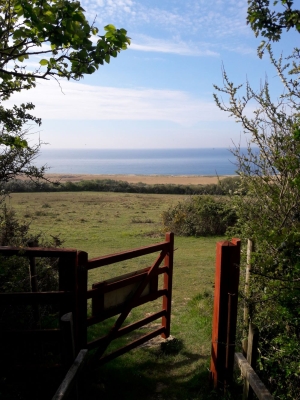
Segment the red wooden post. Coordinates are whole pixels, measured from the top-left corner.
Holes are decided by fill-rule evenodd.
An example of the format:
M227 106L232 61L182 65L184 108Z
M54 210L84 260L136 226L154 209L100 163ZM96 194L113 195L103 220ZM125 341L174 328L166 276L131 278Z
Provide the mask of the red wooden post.
M87 264L88 262L88 254L82 250L77 253L77 288L76 309L75 332L75 346L77 354L81 349L86 348L87 344L87 296L88 274Z
M172 292L173 263L174 247L174 233L166 233L166 239L169 243L169 250L165 258L165 264L168 268L168 271L164 275L164 284L163 288L167 290L167 295L163 296L163 309L167 315L162 317L162 325L165 329L165 332L160 335L164 338L170 337L171 310Z
M217 243L216 260L215 288L214 299L214 308L212 334L211 367L210 365L211 379L214 386L224 388L231 382L233 373L237 312L239 276L240 252L240 239L232 239L231 243L227 241Z

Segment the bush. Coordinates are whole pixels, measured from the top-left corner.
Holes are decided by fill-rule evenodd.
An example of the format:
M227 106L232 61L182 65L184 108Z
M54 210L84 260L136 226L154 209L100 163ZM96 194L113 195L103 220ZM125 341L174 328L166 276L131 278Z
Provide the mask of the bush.
M21 252L22 248L30 246L52 247L57 244L55 236L49 241L44 240L39 234L34 236L30 234L30 225L19 221L16 217L15 212L4 205L0 209L0 246L12 246L19 247ZM0 292L26 292L31 291L29 268L29 261L27 257L14 256L7 257L0 255ZM11 329L30 328L34 327L35 323L32 306L1 306L0 313L0 328ZM49 291L58 290L58 280L57 259L45 258L36 258L37 285L39 291ZM48 319L48 315L56 312L57 307L44 306L40 306L40 316Z
M15 179L3 184L3 189L7 192L11 193L20 192L60 192L64 191L73 192L84 191L107 192L140 193L171 194L200 195L227 195L236 191L240 179L237 175L236 177L229 177L222 179L218 184L192 185L162 184L155 184L151 185L142 183L131 183L109 179L74 182L68 182L57 184L45 181L34 182L32 181Z
M209 196L193 196L185 200L180 202L174 207L170 208L162 214L163 224L165 231L171 231L178 235L189 236L205 236L222 235L226 232L227 228L234 225L236 221L236 214L234 210L227 199L216 198Z

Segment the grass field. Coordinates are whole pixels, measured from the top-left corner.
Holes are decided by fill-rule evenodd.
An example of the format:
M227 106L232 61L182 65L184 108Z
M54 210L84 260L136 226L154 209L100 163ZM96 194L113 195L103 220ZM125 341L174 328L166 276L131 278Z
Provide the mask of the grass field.
M208 373L210 349L215 252L216 242L224 238L195 238L175 237L174 276L171 333L175 340L167 346L144 347L134 350L102 367L93 375L87 378L89 389L85 398L90 399L171 399L175 400L194 399L212 399L216 396L212 393L208 394ZM184 198L182 196L168 195L147 195L81 192L79 193L36 193L12 194L7 203L14 208L19 216L31 223L31 232L40 232L45 236L59 236L64 241L63 246L87 251L90 258L155 243L164 240L161 223L161 212ZM89 284L151 265L154 255L130 262L125 262L99 269L89 277ZM153 302L134 310L129 317L129 323L153 311L157 304ZM99 333L94 329L89 332L91 337ZM107 324L103 324L98 330L103 330Z

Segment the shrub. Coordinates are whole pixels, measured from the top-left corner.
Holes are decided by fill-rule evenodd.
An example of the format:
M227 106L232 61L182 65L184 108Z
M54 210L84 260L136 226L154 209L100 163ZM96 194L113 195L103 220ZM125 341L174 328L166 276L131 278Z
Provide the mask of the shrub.
M12 246L19 247L21 252L23 248L31 245L35 246L38 244L42 247L51 247L58 244L54 237L47 241L39 235L34 236L30 234L30 227L29 223L20 222L16 216L14 210L7 208L5 204L0 207L0 246ZM0 256L0 292L24 292L31 291L29 268L29 261L27 257L13 256L10 257ZM2 306L0 312L0 328L5 326L5 329L18 329L22 327L29 329L33 327L36 322L33 315L32 307L28 306ZM57 259L45 258L36 258L37 285L39 291L49 291L58 290L58 280ZM44 306L40 306L40 316L45 317L56 311L56 307Z
M170 230L176 234L186 236L204 236L221 235L225 233L228 227L233 226L236 221L236 214L234 210L227 199L216 198L209 196L193 196L185 200L180 202L174 207L170 208L162 214L164 230L166 231Z
M238 185L240 178L237 176L224 178L218 184L192 185L162 184L155 184L151 185L142 183L131 183L109 179L72 182L68 182L57 184L45 181L34 182L26 180L21 180L15 179L3 184L3 188L7 192L11 193L16 192L48 192L67 191L71 192L82 191L111 192L136 193L176 194L195 195L227 195L231 193L234 193Z

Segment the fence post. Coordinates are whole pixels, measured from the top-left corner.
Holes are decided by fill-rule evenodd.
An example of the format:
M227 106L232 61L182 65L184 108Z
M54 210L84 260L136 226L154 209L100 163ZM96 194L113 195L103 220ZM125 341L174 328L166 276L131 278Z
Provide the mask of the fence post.
M31 292L38 292L37 276L36 267L36 261L34 256L30 256L29 258L30 268L30 280ZM31 242L29 244L28 242L28 247L38 247L34 245L36 244L32 242Z
M165 332L160 335L164 338L168 338L170 335L171 310L172 294L172 288L173 266L174 244L174 233L166 233L166 241L169 242L169 250L165 258L165 264L168 268L168 271L164 275L164 283L163 288L167 290L167 295L163 297L163 309L166 313L166 315L162 317L162 325L165 329Z
M254 244L252 240L248 238L247 245L247 253L246 266L245 281L244 294L245 298L244 303L244 308L243 325L244 323L243 335L245 338L242 342L243 355L246 356L247 352L247 344L248 342L246 337L248 333L247 331L247 327L249 324L249 303L248 305L249 297L250 273L251 271L251 261L252 253L254 250Z
M63 315L60 320L60 324L62 335L62 343L63 363L65 364L66 368L68 370L74 361L75 357L74 329L73 322L73 316L72 312Z
M73 251L71 252L67 252L59 257L58 270L59 268L59 291L69 291L73 293L72 297L68 301L64 301L64 302L60 304L60 316L72 311L73 315L74 321L76 320L75 307L75 298L77 287L77 280L76 259L77 251Z
M237 312L240 256L240 239L232 239L232 242L226 241L217 243L216 260L215 288L214 297L214 306L212 336L211 365L210 369L213 386L226 389L226 387L232 380L233 374Z
M258 345L259 335L259 331L256 325L250 323L249 326L248 342L247 355L247 361L253 369L255 372L256 368L257 356ZM243 396L243 400L252 400L253 398L253 390L249 384L249 380L245 379L244 384Z
M77 354L81 349L86 348L87 344L87 296L88 274L87 264L88 262L88 253L82 251L78 251L77 256L77 287L76 310L76 321L75 346Z
M29 258L30 268L30 282L31 292L38 292L37 274L36 269L36 260L34 256L30 256ZM32 306L33 308L33 312L35 323L36 324L40 324L40 311L39 306L40 305L36 304ZM34 241L29 241L28 243L28 247L38 247L38 241L36 240Z

